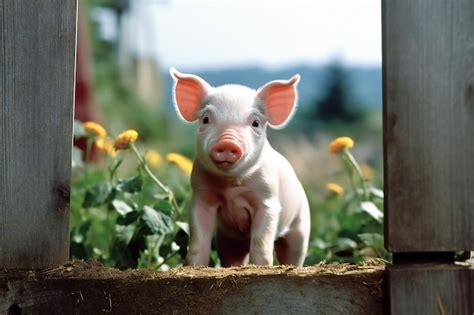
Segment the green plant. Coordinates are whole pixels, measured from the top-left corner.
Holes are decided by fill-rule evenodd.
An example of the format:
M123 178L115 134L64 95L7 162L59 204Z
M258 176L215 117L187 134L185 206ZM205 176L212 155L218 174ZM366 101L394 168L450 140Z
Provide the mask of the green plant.
M170 265L176 265L181 263L186 254L189 230L188 225L183 218L183 213L189 199L188 189L171 189L158 179L151 169L146 158L134 144L139 134L130 129L118 136L113 144L111 140L105 141L104 134L98 134L93 130L81 128L81 124L76 122L76 136L86 136L89 143L96 143L98 149L104 151L106 170L102 170L89 162L88 155L83 162L80 152L75 152L73 165L81 168L74 175L72 205L71 256L86 259L95 258L107 264L121 268L136 267L144 267L165 269ZM132 176L118 177L119 168L123 167L124 159L136 158L136 167ZM186 158L181 156L182 163L186 163Z
M333 183L328 184L329 193L321 204L314 207L326 212L325 223L329 225L321 232L315 231L311 242L306 264L313 264L323 260L329 262L349 262L358 263L366 259L378 257L390 262L391 254L384 248L383 229L383 191L373 186L370 181L368 175L364 175L363 170L350 151L354 144L353 139L346 137L341 137L334 140L329 147L329 152L339 157L348 176L351 189L350 193L345 193L343 188L337 184ZM319 226L317 217L313 226Z

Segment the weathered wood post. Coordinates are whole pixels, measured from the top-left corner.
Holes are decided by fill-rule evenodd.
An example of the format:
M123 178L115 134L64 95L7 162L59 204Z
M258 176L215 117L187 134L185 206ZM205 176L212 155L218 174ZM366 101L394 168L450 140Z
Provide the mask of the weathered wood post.
M45 268L55 266L68 260L69 250L69 235L68 226L74 87L76 27L76 0L29 1L25 0L0 0L0 269L27 268Z
M394 266L388 270L388 296L390 300L389 310L394 314L434 314L442 311L448 314L472 314L474 310L474 271L453 265L454 251L474 250L474 2L470 0L445 1L419 0L387 1L383 0L383 10L384 145L385 149L386 223L385 227L386 247L394 253Z

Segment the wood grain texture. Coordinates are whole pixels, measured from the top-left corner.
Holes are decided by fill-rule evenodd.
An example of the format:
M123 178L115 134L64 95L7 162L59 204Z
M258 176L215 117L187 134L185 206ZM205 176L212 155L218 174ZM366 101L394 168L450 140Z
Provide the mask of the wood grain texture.
M443 1L439 0L417 0L387 1L383 3L383 73L384 95L384 130L386 213L385 227L387 248L394 252L417 252L467 250L474 249L474 0Z
M383 314L383 278L384 266L368 266L328 265L300 268L284 266L272 267L251 267L220 269L187 267L174 269L167 272L155 272L147 270L138 270L120 271L115 269L91 265L83 262L74 262L51 271L14 273L14 271L0 272L0 313L5 314L15 303L24 313L61 314L97 314L102 313L125 314L332 314Z
M378 287L373 288L372 295L370 288L360 283L362 279L347 277L338 281L332 276L321 276L312 279L278 278L257 279L236 292L225 297L219 311L224 314L342 314L364 315L369 314L383 314L383 299L374 299L374 292L382 292L381 279Z
M68 259L69 244L68 221L74 91L76 7L76 0L31 1L27 0L0 0L0 268L45 268L60 264Z
M390 314L416 315L423 314L474 314L474 269L452 265L419 264L419 265L412 265L394 266L387 268L388 281L389 308Z

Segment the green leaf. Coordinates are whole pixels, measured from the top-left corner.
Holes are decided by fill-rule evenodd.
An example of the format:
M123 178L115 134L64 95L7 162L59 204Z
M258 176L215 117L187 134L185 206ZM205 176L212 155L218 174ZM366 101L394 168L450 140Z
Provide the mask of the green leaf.
M322 239L318 237L311 242L311 247L315 247L319 249L323 249L327 248L327 246L326 242Z
M171 252L172 248L171 247L171 243L165 243L161 245L159 249L159 256L163 257L167 257Z
M78 230L79 233L83 235L86 235L89 230L91 226L92 222L88 220L89 221L86 221L82 224L80 226Z
M75 120L74 121L73 128L73 132L74 138L79 138L85 136L85 132L83 127L83 123L81 121Z
M79 148L75 147L73 147L72 152L72 169L84 167L83 166L84 164L82 158L82 152Z
M376 233L361 233L363 234L358 234L358 236L365 245L373 248L379 257L380 257L388 261L392 260L391 259L391 253L386 250L384 246L384 239L383 235Z
M71 242L74 243L78 244L83 243L83 242L85 239L84 235L76 231L72 231L71 236Z
M135 230L135 226L133 225L116 225L115 227L116 237L119 241L127 245L129 245L128 244L132 238Z
M147 249L152 256L153 256L155 260L159 262L160 258L160 250L163 240L162 236L156 235L150 235L146 236ZM163 259L162 257L161 260Z
M154 208L163 213L169 216L172 216L174 213L174 209L172 205L166 200L159 200L154 206Z
M100 260L102 260L106 259L106 257L103 251L100 249L96 247L93 248L93 253L96 257L97 258Z
M137 211L133 210L132 211L125 214L126 215L120 216L118 217L116 223L119 225L129 225L133 223L138 219L139 215L139 214Z
M116 199L112 201L112 204L114 208L121 216L124 216L128 213L132 212L133 210L134 209L125 202L121 200Z
M366 246L370 246L372 247L378 245L383 245L383 236L379 234L375 233L360 233L362 234L358 234L358 236L361 240Z
M171 251L175 252L179 250L180 248L180 247L176 242L172 242L171 245Z
M168 195L164 193L156 193L152 196L156 199L161 200L167 200L169 199L169 195Z
M143 182L142 177L138 175L138 176L133 177L125 179L120 179L116 187L117 190L123 192L134 193L138 192L142 190Z
M384 191L380 189L374 187L370 187L370 192L372 196L383 200L384 198Z
M374 203L369 201L365 201L361 202L361 209L365 212L367 213L378 222L382 222L384 216L382 211L380 211Z
M73 226L70 231L70 240L71 244L81 244L85 243L86 237L87 234L90 228L92 223L89 219L79 224L79 222L78 221L77 225ZM78 246L77 249L81 249Z
M154 209L148 206L144 206L142 214L142 220L149 233L145 234L155 234L162 235L170 232L173 230L172 219L164 213L158 212Z
M338 250L353 249L357 248L357 243L351 239L347 238L338 238L336 244L336 248L340 249Z
M99 206L105 203L112 192L112 187L110 183L106 182L105 182L94 186L87 190L84 198L83 205L82 205L84 208L95 207Z
M175 224L189 236L190 234L189 224L186 222L180 221L176 221Z

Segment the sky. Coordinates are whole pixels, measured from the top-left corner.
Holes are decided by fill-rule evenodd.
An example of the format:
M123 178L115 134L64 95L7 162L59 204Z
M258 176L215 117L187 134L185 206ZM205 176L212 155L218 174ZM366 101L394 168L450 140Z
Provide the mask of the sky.
M381 9L379 0L314 0L310 1L300 0L287 1L269 0L227 0L213 1L169 0L165 1L143 0L132 0L131 9L124 19L125 36L124 45L136 54L150 56L157 59L162 67L195 68L213 68L225 66L256 65L267 67L282 67L293 64L321 64L336 59L347 65L370 66L381 65Z

